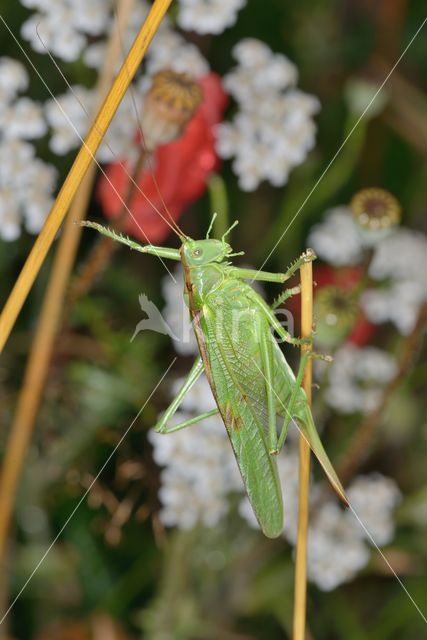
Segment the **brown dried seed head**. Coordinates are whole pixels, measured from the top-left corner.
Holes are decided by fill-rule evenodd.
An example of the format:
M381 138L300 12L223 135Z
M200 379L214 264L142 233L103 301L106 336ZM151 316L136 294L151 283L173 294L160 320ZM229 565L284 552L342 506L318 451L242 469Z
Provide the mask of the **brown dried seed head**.
M358 311L357 303L354 297L348 292L338 287L332 285L326 286L319 290L315 299L316 309L319 316L323 318L327 325L335 326L338 324L351 324L357 315Z
M368 188L360 191L353 196L350 205L354 219L362 228L371 231L385 230L399 223L401 216L401 207L398 201L392 194L385 190L378 188Z
M142 127L146 146L150 151L160 144L164 144L178 138L202 101L203 94L199 85L190 75L169 70L163 70L153 76L152 85L145 98L142 116Z

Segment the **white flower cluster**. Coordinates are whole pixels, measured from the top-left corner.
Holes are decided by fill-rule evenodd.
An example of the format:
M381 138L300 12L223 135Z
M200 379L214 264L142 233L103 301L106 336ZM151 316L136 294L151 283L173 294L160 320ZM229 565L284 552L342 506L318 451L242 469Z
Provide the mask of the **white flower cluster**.
M194 31L200 34L219 34L236 22L238 12L246 5L246 0L180 0L177 20L180 27L185 30Z
M171 434L160 434L153 431L149 432L149 438L154 448L154 460L164 468L161 473L162 484L159 494L162 505L159 518L167 526L176 526L182 529L192 528L198 521L208 527L214 527L229 510L228 494L233 491L242 491L242 482L225 428L221 419L215 416L200 423ZM182 407L175 415L170 424L175 424L206 411L213 409L215 405L207 379L202 376L185 397ZM176 393L184 380L178 380L173 388Z
M427 269L427 237L423 234L403 227L390 230L389 234L372 243L367 235L362 232L353 218L349 207L343 206L330 210L323 221L314 227L308 237L308 243L316 252L318 256L334 266L349 266L361 263L366 249L372 249L373 253L368 272L372 279L378 281L380 286L368 289L362 296L361 303L366 315L372 323L380 324L389 321L393 323L401 334L406 335L414 328L420 307L427 299L427 280L425 276Z
M166 17L162 22L151 43L144 60L147 77L167 67L177 72L186 72L198 78L209 70L209 66L206 60L195 45L186 41L171 25ZM140 27L149 11L150 5L144 0L140 0L134 7L126 33L122 35L124 53L128 51L134 40ZM83 55L84 60L87 65L97 69L101 68L105 55L106 41L104 37L87 47ZM144 87L150 84L145 80ZM110 3L105 4L111 8Z
M294 64L283 54L274 54L266 44L256 39L244 39L234 47L233 54L239 65L224 77L224 86L235 99L238 105L238 110L232 122L220 124L217 129L217 149L220 156L227 159L233 158L233 169L239 178L239 185L243 190L252 191L265 179L275 186L282 186L287 182L290 171L296 166L302 163L314 145L316 127L312 117L319 109L318 99L302 92L296 88L297 70Z
M33 49L41 53L46 53L46 48L54 55L66 61L76 60L87 45L89 38L102 34L109 25L110 19L111 3L107 3L103 0L57 0L53 2L48 0L20 0L23 5L36 11L22 24L21 35L30 42Z
M360 262L362 255L363 247L362 236L358 231L357 226L353 220L350 209L346 206L339 206L328 211L323 221L312 228L307 240L308 245L314 249L318 257L323 259L330 264L338 267L355 265Z
M51 129L51 135L49 141L49 146L52 152L58 155L64 155L81 143L79 137L84 137L88 126L88 116L85 109L89 112L92 108L94 101L94 95L93 91L81 86L75 86L65 93L47 101L45 104L45 113L46 119Z
M329 369L329 385L325 393L325 402L337 411L344 414L350 414L355 412L368 413L372 411L377 407L380 400L383 386L396 376L397 370L397 365L395 360L390 354L375 347L367 347L361 348L348 344L340 348L334 355L334 360Z
M366 314L373 323L381 323L388 320L394 323L397 328L402 334L407 335L414 328L421 304L427 301L427 237L423 234L405 228L401 228L391 235L381 241L377 246L369 268L369 275L376 280L386 280L390 282L388 287L368 290L363 294L362 303Z
M383 546L392 540L394 533L393 511L400 498L400 493L393 480L376 473L366 476L359 476L350 485L347 492L351 506L364 526L361 525L352 511L341 508L333 497L325 501L318 487L314 486L311 493L311 510L308 539L307 558L308 578L322 590L329 591L350 580L368 563L370 552L367 543ZM285 526L283 535L294 546L296 542L298 510L298 456L296 451L289 450L278 458L279 473L284 491ZM259 529L258 524L246 497L240 505L240 513L252 528Z
M21 35L31 43L32 48L39 53L46 53L46 48L54 55L66 61L76 60L83 54L88 64L91 60L97 67L100 62L102 48L90 42L95 38L103 35L111 28L113 9L113 0L28 0L21 0L21 4L35 12L22 24ZM246 0L180 0L178 7L178 24L182 29L194 31L201 34L212 33L218 34L234 24L239 10L246 5ZM129 34L125 39L126 47L131 44L148 12L149 6L145 0L139 0L134 9L130 22L132 26ZM179 65L179 61L174 61Z
M48 143L51 151L57 155L64 155L79 146L87 131L96 102L97 97L95 91L81 86L73 86L65 93L47 101L45 107L46 119L50 127L51 135ZM99 162L108 163L118 158L132 161L138 153L138 147L135 143L135 133L138 127L138 122L133 101L128 94L121 103L113 120L97 152L96 156ZM136 85L133 89L133 97L138 105L142 99L142 92Z
M130 90L122 101L97 154L98 161L106 163L123 157L131 161L135 159L139 151L135 136L139 126L144 95L151 83L151 75L167 67L178 72L187 72L198 78L209 70L208 64L196 46L188 42L164 21L152 42L146 56L146 73L131 85ZM75 85L64 94L47 102L46 117L51 128L50 148L56 154L63 155L79 146L91 122L91 115L96 103L96 95L94 90ZM129 22L129 26L123 37L123 50L128 51L149 9L149 5L142 1L136 4ZM83 59L88 66L99 69L104 61L107 46L105 36L85 48ZM104 3L104 12L108 17L111 9L111 3Z
M56 170L37 158L35 148L28 140L39 138L45 134L47 129L40 104L26 97L19 97L18 93L26 90L29 80L25 68L19 61L4 57L0 59L0 236L3 240L12 241L20 236L22 222L29 233L38 233L52 204L52 194L56 181Z
M380 474L356 477L349 487L347 493L352 510L344 510L331 500L323 503L317 509L314 505L313 516L310 523L308 541L308 578L323 590L328 592L343 583L352 580L358 571L368 564L370 553L368 544L379 547L389 543L393 539L395 527L393 512L401 497L400 491L393 480Z

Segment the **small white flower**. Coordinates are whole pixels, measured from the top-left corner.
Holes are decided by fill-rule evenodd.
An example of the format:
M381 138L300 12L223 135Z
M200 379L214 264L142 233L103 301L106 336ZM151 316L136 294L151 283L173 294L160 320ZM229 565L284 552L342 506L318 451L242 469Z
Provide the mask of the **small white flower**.
M321 505L310 523L308 537L307 560L308 578L324 591L334 590L337 586L354 578L357 572L367 564L369 557L369 551L351 521L347 519L346 515L336 502L329 501Z
M370 276L377 280L382 280L387 278L391 278L397 280L409 280L411 279L424 282L427 269L427 239L425 235L405 228L401 228L379 242L369 268L369 272Z
M17 97L17 92L26 87L28 79L24 68L18 63L14 64L13 60L2 58L0 62L0 75L3 68L6 76L0 80L0 238L6 241L13 241L20 237L22 222L29 233L38 233L41 228L52 203L52 195L56 180L56 170L39 159L35 157L35 148L26 140L41 137L46 131L46 125L40 105L26 97Z
M375 323L392 322L402 335L408 335L415 326L421 305L427 300L427 281L425 277L427 270L427 239L425 235L405 228L401 228L379 242L375 247L374 254L369 267L369 275L376 280L389 280L389 283L375 289L368 289L362 296L361 303L368 318Z
M92 36L100 35L107 30L110 24L110 13L108 5L104 0L68 0L72 10L73 22L73 26L77 29Z
M35 157L34 147L30 143L11 138L6 138L0 141L0 236L3 240L10 241L17 239L20 234L21 223L25 220L25 226L30 233L38 233L52 204L52 192L55 184L56 170Z
M267 180L275 186L282 186L287 182L290 171L304 160L309 150L313 148L315 137L315 126L312 118L319 108L319 100L296 89L297 73L296 67L283 54L274 54L265 43L254 39L244 39L233 48L233 55L239 64L224 77L224 86L237 102L239 109L231 123L221 123L217 128L217 151L222 158L234 158L232 165L234 172L239 176L239 186L244 190L250 191L255 189L261 181Z
M20 237L21 230L21 217L19 211L19 204L13 191L9 188L0 188L0 238L6 241L13 241Z
M179 73L188 73L197 79L209 71L209 66L206 60L195 45L186 41L178 32L174 31L170 28L165 28L158 32L154 38L147 55L147 74L150 76L159 71L167 68Z
M401 494L394 480L377 473L364 476L360 476L355 479L347 490L347 496L352 507L370 535L369 536L357 521L357 526L361 527L361 533L372 545L372 538L376 545L381 546L387 544L393 539L395 526L393 518L393 511L401 498ZM354 516L349 511L348 516L354 520Z
M325 400L329 406L341 413L347 414L355 412L369 413L377 407L380 400L382 387L396 375L397 367L394 358L387 353L374 347L357 348L351 345L345 345L334 354L334 361L329 370L329 385L325 394Z
M392 283L389 287L376 289L370 289L364 292L361 299L362 306L366 315L370 321L376 324L380 324L389 321L393 323L401 334L407 335L414 329L418 316L420 307L423 302L427 300L427 282L413 281L408 280Z
M217 34L221 33L236 22L238 11L246 5L246 0L180 0L179 4L178 23L181 28L203 34Z
M22 97L13 102L10 106L3 109L0 113L0 128L4 137L14 138L29 139L39 138L45 134L47 130L46 122L43 117L42 109L40 105L27 97Z
M30 42L33 49L39 53L46 54L48 51L54 55L66 61L70 62L78 58L87 41L86 37L74 28L70 11L60 2L51 6L56 6L55 10L46 14L40 13L36 13L30 16L21 26L21 34L23 38Z
M141 148L140 144L136 142L135 135L140 125L140 114L138 110L143 101L143 91L137 86L133 84L132 91L132 95L129 93L121 103L110 125L98 151L97 156L98 160L103 163L107 163L117 161L116 159L125 160L131 165L135 162L140 152Z
M329 500L313 510L310 522L308 542L308 573L310 580L316 583L319 588L326 591L332 590L340 584L351 580L368 562L370 553L366 542L380 547L390 542L394 535L395 526L393 516L393 512L400 499L400 492L394 480L379 474L357 477L348 488L347 493L352 508L363 525L363 527L351 510L343 510L335 501Z
M362 257L363 245L362 238L357 229L348 207L341 206L331 209L326 215L324 221L314 226L308 237L308 245L312 247L318 256L334 266L341 266L354 265L358 263Z
M186 72L198 79L209 71L209 64L195 45L186 41L181 35L170 27L166 17L162 22L152 41L145 57L146 73L136 84L145 92L150 85L150 77L156 72L166 68L179 72ZM145 3L141 2L135 5L127 30L123 37L123 50L128 51L138 31L148 12L149 6ZM84 60L87 65L94 68L100 68L105 58L106 40L101 40L87 46L83 55Z
M23 4L30 8L38 10L38 12L32 14L23 24L21 28L21 35L30 42L34 50L41 53L46 53L46 50L66 61L76 60L88 43L88 36L100 35L110 24L112 3L101 0L57 0L53 2L46 2L46 0L24 0Z
M0 101L2 104L7 103L15 98L17 94L27 89L29 80L27 72L24 66L18 61L8 57L0 57Z
M94 91L78 85L68 90L65 94L60 95L53 99L48 100L45 105L45 116L51 128L52 133L49 142L49 146L54 153L58 155L64 155L81 144L80 137L84 137L89 126L90 122L88 114L92 110L95 99Z

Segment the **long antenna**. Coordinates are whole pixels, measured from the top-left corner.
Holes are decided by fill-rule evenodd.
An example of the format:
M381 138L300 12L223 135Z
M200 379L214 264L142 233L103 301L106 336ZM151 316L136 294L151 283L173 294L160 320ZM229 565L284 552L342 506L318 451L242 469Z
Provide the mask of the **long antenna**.
M224 242L225 237L230 234L230 233L239 223L239 221L237 219L225 232L222 237L222 241Z
M214 212L208 229L206 235L206 239L209 239L211 230L212 230L214 222L217 217L217 213L215 212Z
M129 92L133 105L135 113L137 125L141 134L141 142L147 157L147 163L150 167L151 176L157 192L163 206L165 212L178 232L179 235L182 239L187 237L174 219L167 206L158 184L154 171L151 154L148 150L145 141L144 133L142 125L141 118L137 104L132 84L130 82L129 87ZM122 35L119 28L119 36L122 53L124 59L126 58ZM113 8L117 20L117 7L115 1ZM127 66L125 60L124 64Z

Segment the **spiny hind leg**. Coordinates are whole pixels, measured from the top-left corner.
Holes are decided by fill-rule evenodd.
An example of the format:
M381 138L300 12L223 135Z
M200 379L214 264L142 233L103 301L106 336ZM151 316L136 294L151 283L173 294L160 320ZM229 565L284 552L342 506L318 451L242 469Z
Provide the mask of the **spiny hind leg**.
M301 293L301 285L297 285L297 286L284 290L282 294L281 294L275 299L271 305L271 310L275 310L287 300L293 296Z
M277 442L277 450L271 453L277 454L283 446L288 432L289 426L293 418L293 413L298 395L299 395L306 365L310 357L313 357L313 352L306 351L302 354L297 375L293 389L287 405L282 404L283 411L285 412L284 422Z
M288 279L298 271L303 264L314 261L317 257L313 249L309 248L301 254L299 258L294 261L284 273L285 279L286 280Z
M305 351L301 357L299 366L294 386L287 406L282 403L282 407L285 414L284 422L277 443L277 450L273 453L278 453L283 446L288 432L289 426L294 416L294 411L302 383L306 366L309 359L321 359L331 363L332 357L310 351Z
M166 410L159 421L154 428L157 432L165 434L174 432L203 420L218 413L218 408L172 426L168 426L169 421L177 411L185 396L199 378L204 368L202 358L199 356L194 363L181 388L172 402Z
M253 291L248 293L254 303L263 311L268 323L280 337L283 340L289 343L297 346L298 345L311 344L311 338L295 338L282 326L272 309L264 300Z

